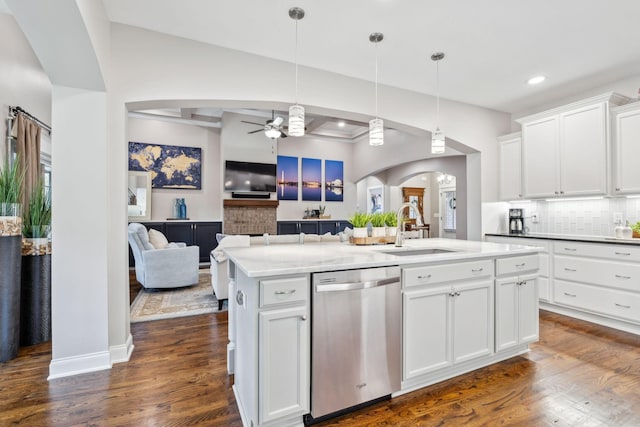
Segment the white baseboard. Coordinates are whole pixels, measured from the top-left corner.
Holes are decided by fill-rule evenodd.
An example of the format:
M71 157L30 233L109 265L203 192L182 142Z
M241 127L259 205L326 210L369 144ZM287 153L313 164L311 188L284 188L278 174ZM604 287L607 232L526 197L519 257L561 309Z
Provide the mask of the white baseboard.
M91 372L109 369L112 367L110 355L108 351L104 351L65 358L51 360L48 380L81 374Z
M133 338L130 333L128 337L124 344L110 347L110 354L112 363L119 363L128 362L133 351L135 347L133 344Z

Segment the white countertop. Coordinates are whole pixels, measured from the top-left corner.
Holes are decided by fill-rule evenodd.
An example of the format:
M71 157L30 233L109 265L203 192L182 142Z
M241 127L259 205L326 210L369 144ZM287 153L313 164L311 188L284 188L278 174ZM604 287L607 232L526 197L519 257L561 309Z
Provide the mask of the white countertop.
M535 233L519 234L497 233L486 233L486 235L491 236L517 238L542 239L545 240L561 240L565 241L588 242L632 245L640 245L640 239L638 238L625 239L606 236L584 235L557 234L549 233Z
M228 257L249 277L261 277L292 274L400 265L436 263L536 253L543 249L534 247L461 240L432 238L434 239L407 239L402 247L398 248L391 244L360 246L344 243L273 244L268 246L259 245L246 248L225 248ZM409 256L395 256L381 251L403 251L425 248L451 250L456 252Z

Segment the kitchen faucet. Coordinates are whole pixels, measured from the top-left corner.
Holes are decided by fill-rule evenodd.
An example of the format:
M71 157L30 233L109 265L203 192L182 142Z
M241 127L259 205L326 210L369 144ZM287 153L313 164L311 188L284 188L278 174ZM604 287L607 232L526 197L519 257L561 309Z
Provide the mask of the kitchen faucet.
M401 217L405 208L408 207L416 212L416 226L423 226L424 224L422 221L421 214L419 210L415 205L411 203L405 202L400 207L397 212L397 229L395 243L395 247L402 247L404 240L404 222Z

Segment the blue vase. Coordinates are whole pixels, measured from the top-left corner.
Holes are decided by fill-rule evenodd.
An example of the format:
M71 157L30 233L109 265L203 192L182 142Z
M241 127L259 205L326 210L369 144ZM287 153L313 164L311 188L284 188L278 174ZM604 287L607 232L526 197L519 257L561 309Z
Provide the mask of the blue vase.
M180 211L180 216L178 216L182 219L186 219L187 217L187 207L185 203L184 198L183 198L181 199L180 200L180 207L179 205Z
M180 199L176 197L175 202L173 208L173 218L180 218Z

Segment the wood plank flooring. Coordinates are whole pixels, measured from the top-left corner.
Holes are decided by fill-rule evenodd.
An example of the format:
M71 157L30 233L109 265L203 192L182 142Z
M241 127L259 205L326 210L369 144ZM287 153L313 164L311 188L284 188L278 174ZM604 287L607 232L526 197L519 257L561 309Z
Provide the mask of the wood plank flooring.
M530 355L515 358L403 396L324 423L319 426L483 426L506 425L541 426L640 426L640 337L550 313L541 310L541 341L533 346ZM18 358L0 365L0 426L242 426L231 388L233 378L226 375L226 342L227 312L133 324L135 349L130 362L115 365L111 370L47 381L51 347L45 344L22 348Z

